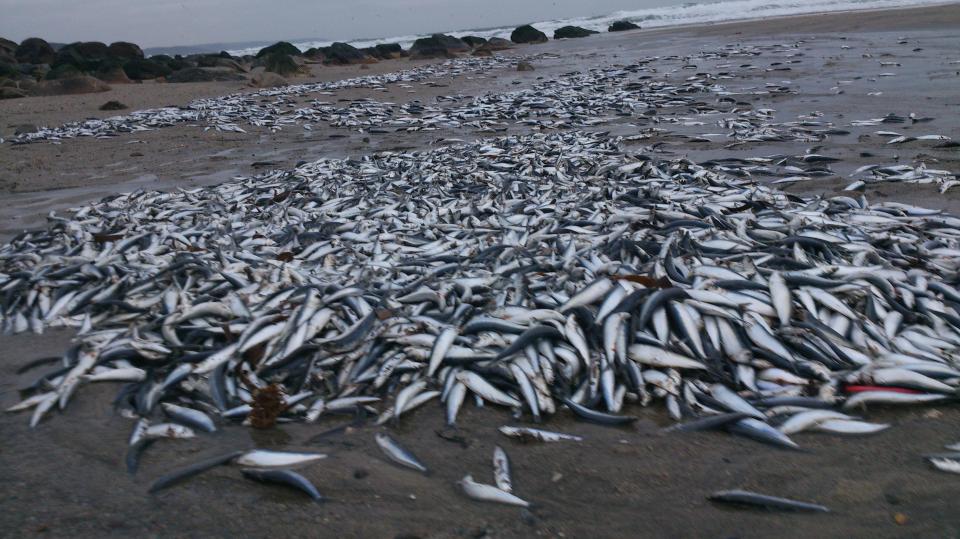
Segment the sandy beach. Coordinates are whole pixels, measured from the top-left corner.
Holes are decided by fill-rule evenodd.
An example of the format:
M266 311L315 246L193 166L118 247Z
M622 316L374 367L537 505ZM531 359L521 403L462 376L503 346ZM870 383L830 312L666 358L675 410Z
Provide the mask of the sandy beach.
M803 451L783 451L722 433L665 434L661 429L670 423L662 406L630 409L642 419L630 427L612 428L580 422L564 411L549 419L545 428L583 436L583 443L523 444L502 437L495 428L512 420L504 410L465 406L456 443L442 437L443 413L439 404L423 407L392 432L433 468L428 477L386 463L373 441L374 426L325 433L353 419L326 419L315 425L291 424L264 431L235 426L186 442L163 440L148 451L136 476L127 475L123 462L131 422L114 414L111 402L119 385L84 386L67 409L30 430L23 414L0 414L0 536L306 537L960 537L958 477L931 469L920 456L960 441L960 407L955 403L905 408L871 408L863 416L894 428L866 438L803 433ZM682 138L720 129L685 110L670 113L679 121L641 126L628 117L588 128L624 136L647 135L635 149L694 161L819 153L838 159L827 176L780 187L796 195L838 195L854 171L867 164L926 164L927 168L960 171L960 149L922 140L895 145L875 132L887 129L914 136L935 133L960 141L960 4L935 7L819 15L609 34L517 47L498 55L534 55L535 71L498 70L437 80L429 87L343 90L323 99L334 102L368 98L393 102L434 102L443 95L478 96L526 87L543 78L650 57L662 77L680 79L701 71L732 73L723 83L738 91L783 84L796 92L782 95L737 95L755 109L770 108L777 123L813 118L850 132L821 143L690 141ZM250 126L247 133L222 133L187 124L105 139L79 138L56 143L0 144L0 241L45 224L45 215L122 191L203 187L324 157L358 157L382 150L424 149L490 135L470 128L401 133L370 133L318 124L308 131L293 125L275 133ZM10 137L20 124L51 125L116 114L97 110L106 100L120 100L132 110L186 104L190 100L252 90L239 83L150 84L115 85L110 92L75 96L33 97L0 102L0 137ZM223 467L153 496L145 491L152 480L172 469L221 452L253 446L324 451L331 457L302 471L329 500L319 505L280 487L251 488L235 469ZM72 339L69 330L54 330L42 335L0 336L0 407L19 402L18 391L41 371L16 372L37 357L60 355ZM490 452L498 443L509 452L520 491L536 503L528 510L471 502L454 485L467 471L488 483ZM733 488L769 490L773 485L779 495L826 504L834 511L826 516L733 510L706 501L710 491ZM934 184L886 183L866 186L865 197L960 212L960 186L941 194ZM398 58L368 66L320 67L296 82L325 81L395 71L429 63ZM749 61L768 69L742 69L740 58L688 61L697 51L721 49L728 44L760 46L765 53ZM892 114L913 115L931 120L871 127L851 124ZM510 124L507 134L530 133L528 126Z

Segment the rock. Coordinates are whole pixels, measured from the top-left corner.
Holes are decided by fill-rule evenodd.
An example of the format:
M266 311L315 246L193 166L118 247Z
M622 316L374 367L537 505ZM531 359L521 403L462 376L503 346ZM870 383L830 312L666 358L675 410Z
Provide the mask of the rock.
M44 78L47 80L57 80L67 78L71 78L79 76L83 74L78 68L70 64L62 64L52 68L45 74Z
M145 80L154 79L158 77L165 77L171 74L173 70L163 63L150 59L133 59L123 63L123 70L130 79L135 80Z
M124 110L128 108L125 104L115 100L112 100L105 103L99 107L99 110L104 111L113 111Z
M288 85L289 83L286 78L276 73L268 72L262 72L254 75L250 82L250 86L260 88L268 88L284 86Z
M379 58L386 59L399 58L404 56L404 52L400 44L396 43L390 43L388 44L379 44L374 47L379 53Z
M301 55L302 51L295 46L288 42L281 41L264 48L259 51L256 56L259 58L270 54L277 53L288 55L297 56Z
M621 20L613 22L608 28L608 32L613 32L633 30L640 29L641 27L634 23L627 20Z
M324 59L324 63L338 65L347 65L367 63L373 63L377 61L376 59L346 43L336 42L329 46L321 49Z
M413 58L446 58L455 57L457 54L469 52L471 47L461 40L452 36L441 34L434 34L430 37L417 39L410 48L410 56Z
M31 91L32 95L44 96L59 95L67 95L93 93L105 92L110 90L110 86L104 82L90 76L84 75L56 80L47 80L40 83Z
M141 48L136 44L128 42L114 42L109 45L108 52L111 57L124 60L128 60L137 58L144 59L144 54Z
M0 37L0 62L12 64L17 63L16 56L17 43Z
M15 135L19 136L19 135L35 133L39 131L39 129L36 125L30 124L21 124L16 127L14 133Z
M154 55L149 58L150 61L163 65L171 71L175 71L189 67L196 67L191 65L179 55L172 57L168 55Z
M303 56L315 62L322 62L326 59L323 50L320 48L312 47L303 52Z
M484 47L492 51L505 50L509 49L513 47L513 43L505 38L494 37L489 39Z
M44 40L39 38L29 38L20 43L15 52L15 57L18 62L33 64L52 64L56 56L56 52L50 44Z
M0 61L0 78L14 77L20 74L20 70L14 64Z
M109 59L109 50L106 44L99 42L76 42L65 46L58 50L55 58L51 67L56 67L62 65L72 65L81 71L86 72L94 72L99 69L103 61Z
M472 56L479 57L492 57L493 53L490 49L484 48L477 48L472 54Z
M118 64L114 64L101 67L98 71L96 75L97 78L105 82L112 84L128 84L133 82L127 75L122 66Z
M597 31L591 30L576 26L564 26L554 31L554 39L579 38L587 37L587 36L598 33Z
M26 91L21 89L3 86L4 87L0 87L0 100L6 99L10 99L26 97L28 95Z
M231 58L225 58L219 55L206 55L198 57L197 61L197 67L226 67L234 70L240 73L244 73L249 72L245 67L235 60Z
M523 72L526 71L534 71L535 69L533 65L528 62L524 61L520 61L517 65L517 71Z
M511 34L510 40L515 43L544 43L548 41L547 35L530 25L524 25L515 29Z
M246 77L228 68L216 67L212 68L190 67L172 73L166 78L167 82L176 83L204 82L219 81L245 81Z
M274 53L264 57L264 67L267 72L275 73L285 77L297 75L301 73L301 67L296 63L292 57L286 54Z
M487 44L488 40L484 38L476 36L465 36L460 39L471 47L476 48L480 47Z

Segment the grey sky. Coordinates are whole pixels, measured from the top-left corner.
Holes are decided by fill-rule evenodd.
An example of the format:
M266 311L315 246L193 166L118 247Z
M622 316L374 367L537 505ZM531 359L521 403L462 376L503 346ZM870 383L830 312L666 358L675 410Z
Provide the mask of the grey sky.
M147 47L208 43L305 38L342 39L389 36L504 25L540 20L610 13L622 9L636 9L679 3L679 0L0 0L0 36L18 41L35 35L56 42L92 40L109 42L119 40L132 41Z

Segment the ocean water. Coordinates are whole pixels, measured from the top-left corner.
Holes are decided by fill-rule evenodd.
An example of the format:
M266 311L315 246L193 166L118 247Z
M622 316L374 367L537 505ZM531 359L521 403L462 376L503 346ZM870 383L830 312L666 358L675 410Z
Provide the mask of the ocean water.
M689 3L677 6L618 11L607 15L539 21L531 23L552 38L554 30L563 26L572 25L605 32L610 23L619 20L629 20L646 28L650 28L751 19L802 14L943 4L943 0L724 0L716 2ZM405 49L425 34L359 39L347 42L358 48L368 47L381 43L400 43ZM446 33L459 37L467 35L508 38L515 26L494 28L451 30ZM292 43L302 50L330 45L333 41L317 40L299 40ZM234 55L255 54L263 45L227 50Z

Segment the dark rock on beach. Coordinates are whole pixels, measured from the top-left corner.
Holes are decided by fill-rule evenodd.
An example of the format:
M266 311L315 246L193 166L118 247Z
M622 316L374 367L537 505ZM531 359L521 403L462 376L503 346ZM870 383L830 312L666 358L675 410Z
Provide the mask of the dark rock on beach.
M324 58L324 63L338 65L348 65L368 63L373 63L377 61L375 58L346 43L336 42L329 46L318 49Z
M564 26L554 31L554 39L577 38L582 38L599 32L591 30L576 26Z
M7 63L17 63L15 52L18 47L17 43L7 39L0 37L0 62Z
M175 72L166 77L167 82L176 83L204 82L219 81L245 81L246 77L229 68L217 67L206 68L198 67L189 67Z
M73 77L54 80L47 80L40 83L31 91L32 95L44 96L81 94L105 92L111 89L108 84L91 76L85 75L81 75Z
M0 86L0 100L7 99L12 99L25 97L28 95L26 91L15 87Z
M634 23L627 20L621 20L613 23L608 27L608 31L611 32L626 31L640 29L641 27Z
M429 37L417 39L410 48L410 54L412 58L449 58L454 57L459 54L469 52L471 48L468 44L458 38L452 36L441 34L435 34Z
M460 39L464 42L471 47L476 48L480 47L488 43L488 39L476 36L468 35L469 36L464 36Z
M515 29L511 34L510 40L516 43L544 43L548 41L546 34L535 28L531 25L524 25Z
M104 111L113 111L124 110L128 108L125 104L115 100L110 100L99 107L99 110Z
M193 67L184 59L180 56L172 57L168 55L154 55L149 58L150 61L161 65L167 68L170 72L175 71L189 67Z
M96 78L111 84L128 84L132 82L124 70L121 64L117 63L103 65L96 73Z
M302 51L295 46L288 42L281 41L264 48L259 51L256 56L259 58L274 53L279 53L289 55L298 56L302 54Z
M524 72L534 71L535 69L533 65L528 62L524 61L520 61L517 65L517 71Z
M361 51L371 56L380 60L394 59L402 57L404 54L402 47L396 43L389 44L379 44L375 46L361 49Z
M128 42L114 42L109 45L108 50L110 57L118 59L127 60L140 58L140 59L144 58L144 54L141 48L136 44Z
M52 64L56 56L56 52L50 44L41 38L28 38L21 43L17 48L15 52L15 57L18 62L32 64Z
M509 40L502 38L494 37L490 38L484 46L484 48L494 51L502 50L506 50L512 48L514 44Z
M274 53L267 56L264 60L264 67L267 72L275 73L285 77L294 76L301 73L301 66L296 63L290 55L278 53Z
M202 55L197 60L197 67L224 67L229 68L241 73L248 71L241 63L231 58L218 55ZM273 56L273 55L266 57L269 58ZM288 55L280 55L284 57Z
M174 70L161 62L155 60L151 59L134 59L126 62L123 66L123 70L130 79L135 80L145 80L154 79L158 77L164 77L170 74Z
M45 73L44 78L47 80L57 80L79 76L83 74L79 68L71 64L61 64L55 66Z

